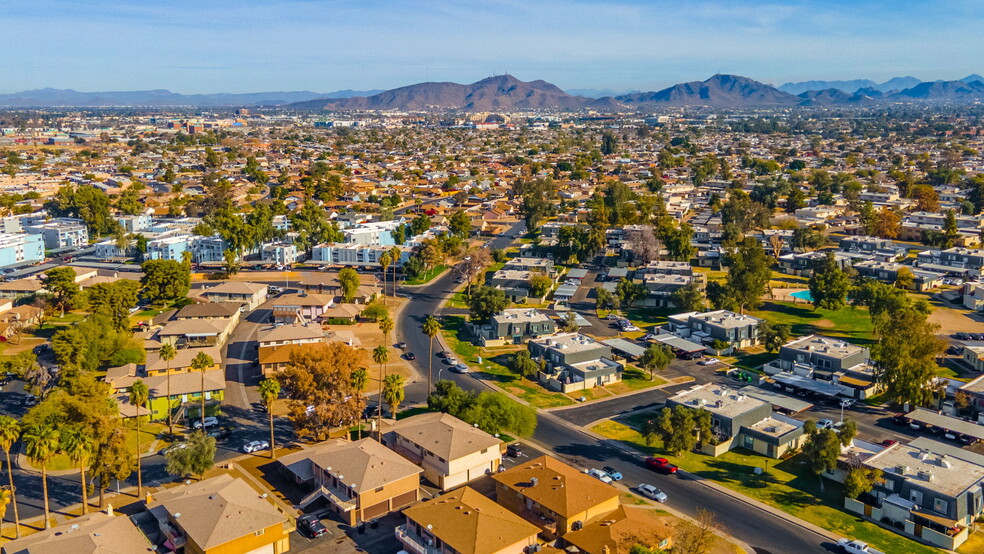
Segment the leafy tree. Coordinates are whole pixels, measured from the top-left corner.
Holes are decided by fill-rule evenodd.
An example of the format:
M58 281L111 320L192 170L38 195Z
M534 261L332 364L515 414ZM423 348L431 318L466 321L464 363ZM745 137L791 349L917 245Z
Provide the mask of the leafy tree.
M260 382L258 389L261 398L268 415L270 435L270 455L271 459L276 459L273 415L273 410L275 403L281 392L281 387L279 382L274 378L267 378Z
M8 505L15 501L14 489L10 488L4 487L0 489L0 536L2 536L2 520L5 518Z
M644 285L635 283L625 278L621 278L617 285L615 294L619 299L621 306L630 307L636 302L646 296L647 291Z
M902 266L897 270L896 275L895 286L901 289L913 289L915 277L910 268Z
M87 514L89 505L86 475L86 469L95 449L95 443L92 430L78 425L74 425L61 430L59 450L65 454L79 469L80 473L82 511L82 515Z
M343 294L343 301L352 303L360 285L360 279L358 274L354 268L344 268L339 271L338 278Z
M504 291L499 289L485 285L475 288L475 290L469 299L469 307L472 320L476 322L486 322L491 316L500 312L509 304Z
M691 281L691 282L673 292L671 296L673 302L682 312L696 312L703 311L706 306L706 302L705 295L697 281Z
M420 214L410 221L409 227L411 236L417 236L422 234L432 227L430 219L426 214Z
M333 426L356 420L365 408L365 398L356 387L357 381L353 377L362 368L362 357L359 351L342 343L315 344L292 353L284 370L279 375L278 379L290 403L288 416L299 436L323 440L327 438L329 429Z
M539 366L537 362L532 359L528 350L521 350L514 355L510 366L513 372L525 377L536 375L539 370Z
M823 230L812 227L799 227L794 229L790 241L791 248L804 252L813 251L827 245L829 240Z
M620 302L619 298L607 289L599 286L595 288L596 300L596 306L598 310L604 309L613 310L617 310Z
M174 260L147 260L141 266L143 276L140 281L142 288L141 294L149 301L158 304L166 304L186 297L190 289L190 267Z
M541 298L545 297L552 287L553 282L545 273L539 272L535 272L530 276L529 283L530 294L536 298Z
M15 419L6 415L0 415L0 447L5 453L10 492L16 490L14 483L10 453L12 446L19 439L21 432L21 427L19 422ZM12 499L14 510L15 532L15 538L20 538L20 528L18 507L15 494Z
M405 379L400 375L395 373L386 375L383 381L382 397L389 406L391 411L391 415L395 421L397 415L397 411L399 406L403 401L405 397L405 389L404 391Z
M885 385L887 397L900 404L928 405L933 397L933 387L938 369L936 359L946 350L947 342L937 336L939 326L928 321L924 305L905 305L873 316L874 328L878 342L872 349L872 357L878 362L876 372L879 381Z
M441 326L437 319L430 315L429 315L422 325L422 332L429 338L428 373L428 395L431 391L432 377L433 353L433 340L441 332Z
M606 156L613 155L617 150L618 142L614 134L610 131L605 131L602 136L601 149L601 153Z
M506 432L525 437L533 434L536 426L536 414L532 409L516 402L501 393L482 392L475 399L474 403L458 416L466 422L477 426L484 431L493 435Z
M813 472L818 475L836 468L836 463L841 451L841 442L836 433L830 429L818 429L815 425L803 428L808 431L808 436L803 446L803 451Z
M384 304L374 303L369 305L360 313L361 317L373 322L377 322L381 319L389 316L389 310Z
M824 258L814 263L813 272L809 280L808 285L814 307L835 310L843 308L846 304L847 295L853 286L848 274L839 266L833 253L829 251Z
M56 304L61 312L61 316L64 316L66 309L71 308L79 294L80 290L76 281L77 275L74 268L65 266L50 269L45 272L44 286L54 296Z
M844 481L844 492L847 497L852 499L870 491L876 483L881 482L883 478L883 472L879 469L873 469L861 465L857 467L851 467L848 471Z
M59 432L50 424L32 424L25 428L22 437L24 444L26 456L35 464L40 466L42 478L44 505L44 529L51 529L47 477L47 465L59 450Z
M452 214L448 221L448 228L451 233L464 239L470 235L471 231L471 221L467 214L462 210L458 210Z
M434 392L428 396L428 408L432 410L450 414L456 417L465 412L474 402L477 395L462 389L453 380L442 379L436 383Z
M102 235L111 233L118 224L111 216L109 198L101 189L88 185L76 187L67 185L60 188L56 194L44 204L49 214L56 217L71 217L80 219L85 223L91 235Z
M231 276L239 272L240 268L240 264L238 259L238 255L234 249L227 249L223 251L224 268L226 275Z
M381 390L384 383L385 365L388 361L389 354L386 345L379 345L373 349L372 354L373 361L379 365L379 384ZM377 415L377 426L381 425L382 413L382 401L380 401L378 406Z
M130 325L130 309L136 306L138 302L140 286L138 282L127 279L120 279L110 283L98 283L88 288L85 293L86 300L91 312L106 316L117 330L122 331L127 330Z
M671 348L667 345L654 343L648 346L639 361L640 365L650 373L650 380L654 380L656 373L662 373L675 357Z
M729 294L737 305L741 314L746 309L753 309L761 305L761 297L767 290L771 274L772 258L765 253L757 239L748 236L734 252L727 256L728 272L726 280L726 287Z
M783 324L778 324L774 325L764 320L758 324L758 333L759 341L768 352L777 352L791 337L791 329L789 325Z
M883 206L877 215L874 226L873 234L880 237L890 239L894 239L898 237L901 229L901 217L893 210L887 206Z
M172 475L179 476L194 475L201 481L205 473L213 467L215 462L216 439L207 435L204 429L194 431L188 436L186 448L172 449L165 454L167 472Z

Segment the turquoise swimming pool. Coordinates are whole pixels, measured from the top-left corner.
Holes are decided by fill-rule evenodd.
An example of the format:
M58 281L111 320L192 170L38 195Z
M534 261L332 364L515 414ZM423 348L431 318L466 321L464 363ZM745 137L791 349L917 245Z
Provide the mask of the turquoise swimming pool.
M812 296L809 290L803 290L790 293L790 296L804 300L808 302L812 302Z

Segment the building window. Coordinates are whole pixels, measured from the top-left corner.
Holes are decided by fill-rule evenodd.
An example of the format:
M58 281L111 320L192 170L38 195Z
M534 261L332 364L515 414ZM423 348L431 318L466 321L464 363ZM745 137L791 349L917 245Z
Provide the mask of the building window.
M261 529L254 532L254 536L262 536L265 532L265 530L263 529Z
M938 498L934 498L933 505L933 509L937 512L943 514L947 514L948 506L948 502L942 499Z

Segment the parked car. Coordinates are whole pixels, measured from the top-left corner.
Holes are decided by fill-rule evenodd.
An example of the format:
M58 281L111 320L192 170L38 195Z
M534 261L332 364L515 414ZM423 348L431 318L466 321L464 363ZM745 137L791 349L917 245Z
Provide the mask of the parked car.
M232 429L227 427L223 427L225 428L213 429L212 431L208 432L208 436L212 437L218 440L224 440L230 438L232 433Z
M38 400L36 396L30 395L29 395L24 398L23 403L24 406L29 407L36 405Z
M595 478L604 483L608 484L612 484L613 480L610 476L603 471L599 469L592 468L586 473L590 476Z
M405 358L410 361L412 361L416 359L416 358L415 354L411 352L407 352L405 355Z
M640 331L640 328L632 324L628 324L630 325L624 325L620 326L621 331L626 332L633 332Z
M850 554L885 554L882 552L871 548L868 544L861 541L842 538L837 541L837 544L841 551Z
M436 353L437 357L448 359L452 357L452 353L449 351L440 351Z
M265 441L252 441L245 444L242 448L243 452L247 453L251 453L270 448L269 442Z
M403 350L405 350L407 347L407 343L405 342L400 342L396 343L396 348Z
M665 474L675 474L678 470L677 466L671 463L666 458L647 457L644 462L645 466L650 469Z
M610 466L605 466L601 469L614 481L622 481L623 476L618 470Z
M832 429L834 425L834 421L827 419L822 419L817 421L816 425L817 429Z
M307 514L297 518L297 529L303 534L313 539L329 533L327 527L323 524L319 518L312 514Z
M644 341L652 341L657 339L659 335L654 333L648 333L642 337L643 342Z
M193 423L193 428L198 429L207 428L218 425L219 421L218 421L217 417L211 416L205 416L204 421L200 418L196 418Z
M908 425L909 421L905 413L898 413L893 416L893 421L900 425Z
M278 294L284 291L281 287L274 285L269 285L268 288L268 292L272 294Z
M611 314L611 313L607 315L605 319L611 321L617 320L621 317L616 314Z
M890 439L886 439L881 442L882 446L888 447L893 446L898 443L898 441Z
M639 492L646 497L662 503L667 501L667 495L657 487L649 484L640 484L638 487Z
M506 452L508 456L513 457L520 457L523 453L522 445L519 443L512 443L507 446Z
M840 402L840 406L846 408L850 408L854 406L855 406L856 402L852 399L842 399Z
M181 442L172 444L171 445L160 450L159 453L160 455L165 456L170 452L182 449L187 448L188 444L184 442Z
M710 357L711 358L706 358L698 362L698 365L704 366L708 366L720 363L720 360L716 358Z
M457 363L450 367L449 371L460 374L465 374L469 372L469 369L467 365L462 363Z

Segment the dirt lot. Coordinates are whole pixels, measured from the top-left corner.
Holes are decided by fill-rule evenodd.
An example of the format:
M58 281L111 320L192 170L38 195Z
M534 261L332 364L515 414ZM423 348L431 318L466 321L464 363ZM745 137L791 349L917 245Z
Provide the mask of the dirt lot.
M933 310L928 319L931 322L940 325L940 334L944 334L949 335L958 332L965 332L984 333L984 317L981 313L963 309L956 309L948 306L938 301L932 300Z

